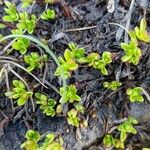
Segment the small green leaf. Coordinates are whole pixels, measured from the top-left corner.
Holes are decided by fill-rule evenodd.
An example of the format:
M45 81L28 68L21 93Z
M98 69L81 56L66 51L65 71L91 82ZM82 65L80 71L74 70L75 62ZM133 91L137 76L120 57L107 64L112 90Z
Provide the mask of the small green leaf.
M26 132L26 137L27 139L32 141L37 142L40 140L40 134L36 131L32 130L28 130L27 134Z

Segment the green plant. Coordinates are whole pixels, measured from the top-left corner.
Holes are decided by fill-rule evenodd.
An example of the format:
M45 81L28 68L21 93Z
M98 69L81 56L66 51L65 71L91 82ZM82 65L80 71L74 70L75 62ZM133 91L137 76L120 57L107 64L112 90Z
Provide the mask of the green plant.
M28 130L25 136L27 140L27 142L26 140L23 144L22 142L21 148L25 149L26 150L37 150L39 147L38 143L37 143L40 139L40 134L37 132L33 130L29 130L29 132Z
M73 103L75 101L80 101L81 100L80 96L77 95L77 90L75 86L76 85L71 85L69 86L64 87L66 88L62 87L60 89L60 94L61 96L60 103L64 103L68 102Z
M28 30L26 31L30 34L32 34L35 28L36 23L37 19L35 15L32 14L30 18L29 15L27 12L22 12L24 13L19 13L19 15L20 19L18 20L19 22L17 25L18 29L22 31L23 30Z
M12 47L14 49L18 51L22 54L25 54L27 52L27 48L28 48L30 44L30 40L26 38L20 38L22 37L18 38L13 42ZM23 33L21 30L17 29L10 31L14 34L22 35Z
M98 61L100 59L100 55L97 53L93 53L95 52L91 53L87 56L87 58L86 59L88 63L88 66L93 66L97 60Z
M67 119L68 123L69 124L76 127L79 127L79 123L80 119L77 115L78 115L78 111L76 109L72 109L66 114L68 115Z
M35 96L37 99L36 103L40 105L40 110L41 108L42 112L48 116L52 116L52 118L55 114L56 113L54 108L56 105L56 101L53 99L48 99L47 96L41 93L35 93Z
M112 138L114 137L110 134L108 134L104 136L103 141L104 146L108 148L111 147L115 146L113 147L118 148L124 149L124 143L122 142L118 139Z
M123 84L121 82L117 81L111 81L113 82L108 83L110 82L104 82L103 84L104 88L110 89L114 91L115 90L119 88L117 87L119 87Z
M40 56L38 53L34 52L33 51L30 55L26 55L24 56L24 60L26 63L27 64L30 66L26 69L31 72L32 71L37 68L41 68L43 66L43 62L46 61L47 61L47 55Z
M22 7L25 8L29 6L33 3L33 0L22 0Z
M150 150L150 148L144 148L141 150Z
M75 103L74 105L75 109L79 112L84 113L85 109L85 108L82 104L78 103Z
M13 82L12 82L14 87L13 87L12 91L6 92L5 95L6 96L13 99L16 99L17 101L18 106L20 106L24 105L29 98L31 95L32 97L33 92L29 91L27 91L25 86L23 82L18 80L13 80Z
M41 19L46 20L55 19L56 17L55 11L51 9L48 9L41 14Z
M60 78L64 78L66 79L71 76L70 71L73 71L77 69L78 67L78 65L73 58L71 53L67 48L64 53L64 60L62 57L58 57L59 61L61 65L57 67L59 68L57 68L55 74L56 76L60 76Z
M54 3L58 1L56 0L45 0L45 3L53 4Z
M71 41L68 45L69 49L66 50L70 51L72 58L73 58L77 61L80 62L80 59L81 61L83 57L84 59L84 55L85 51L84 48L82 48L78 47L78 45L72 42Z
M150 36L147 31L146 28L147 28L147 24L145 18L142 18L140 22L140 27L135 27L134 31L135 29L135 33L138 39L142 41L147 42L149 43L150 41Z
M144 100L143 96L141 95L142 91L141 87L137 87L133 88L128 88L126 92L129 97L130 101L133 102L143 102Z
M106 65L110 64L112 61L112 56L110 52L104 52L103 51L102 58L97 60L94 62L93 63L93 67L96 69L100 70L102 74L107 75L108 75L108 72L106 68Z
M132 38L130 42L131 43L126 44L128 43L121 43L121 48L124 50L125 54L122 58L122 61L125 62L134 63L132 64L137 65L139 62L140 58L142 54L141 50L142 49L138 48L138 44L136 40Z
M55 135L51 133L47 135L46 136L46 137L43 144L42 145L39 149L40 150L64 150L62 146L63 144L63 140L64 139L60 138L57 140L55 139Z
M8 7L4 9L7 14L8 15L4 15L3 18L3 20L7 22L14 22L18 20L19 19L19 15L16 8L15 4L12 3L8 1L7 2L6 0L5 5Z
M134 129L133 125L138 123L136 119L132 117L129 117L128 119L118 126L118 130L120 131L120 138L121 142L124 142L125 141L127 137L127 133L131 133L136 134L137 132L135 128Z
M110 134L108 134L104 136L103 140L103 144L107 147L112 147L114 144L114 139L112 135Z
M64 150L62 146L63 145L63 141L62 137L57 138L53 133L47 134L44 141L39 146L38 142L39 142L41 137L39 133L38 132L33 130L29 130L28 132L27 130L26 137L27 141L23 142L21 146L21 148L25 149L26 150Z

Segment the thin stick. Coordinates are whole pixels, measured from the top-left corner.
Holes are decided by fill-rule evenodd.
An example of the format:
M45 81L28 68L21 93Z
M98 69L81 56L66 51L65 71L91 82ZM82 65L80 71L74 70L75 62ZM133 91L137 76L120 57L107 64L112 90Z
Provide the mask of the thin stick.
M142 87L141 88L143 93L147 98L150 103L150 96L146 90Z
M79 31L92 29L96 28L98 26L91 26L89 27L77 28L65 30L64 32L70 32Z
M5 77L7 90L9 92L10 91L10 87L9 82L8 73L6 69L4 70L5 74ZM13 114L14 116L14 106L12 98L10 98L11 106Z
M107 24L109 24L118 26L125 30L129 35L129 31L122 25L117 23L112 23L114 22L110 23Z
M19 68L23 70L29 74L42 85L46 88L49 88L41 82L36 76L31 73L26 69L20 65L12 61L6 60L0 60L0 63L6 63L13 64L13 65L18 67Z

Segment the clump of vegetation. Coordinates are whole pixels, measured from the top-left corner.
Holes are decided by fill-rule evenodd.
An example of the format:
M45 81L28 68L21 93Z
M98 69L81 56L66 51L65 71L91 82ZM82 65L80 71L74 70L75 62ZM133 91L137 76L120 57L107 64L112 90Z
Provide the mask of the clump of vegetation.
M22 0L22 8L25 8L31 5L34 1L35 0Z
M105 135L103 139L103 143L106 148L113 147L114 145L115 148L119 148L124 149L124 144L125 143L121 142L121 140L113 138L114 137L110 134L106 134L108 135Z
M66 79L71 76L70 72L76 70L78 67L78 65L75 61L73 57L71 52L67 49L66 49L64 53L64 58L60 57L58 57L59 61L61 65L57 68L55 74L56 76L60 76L60 78L64 78Z
M146 18L142 18L140 22L140 27L135 27L134 31L135 29L135 34L138 39L145 42L149 43L150 41L150 36L147 31L146 28L147 30L147 23L145 19Z
M77 95L77 90L75 86L76 85L68 85L70 86L62 87L60 89L60 94L61 96L60 103L64 103L68 102L73 103L75 101L80 101L81 100L80 96Z
M139 63L140 58L142 55L141 49L139 48L138 47L138 42L137 41L132 39L130 42L131 43L126 44L128 43L121 43L121 48L125 51L125 55L122 57L122 61L124 62L128 62L133 64L136 65Z
M24 60L26 63L27 64L30 66L26 69L31 72L32 71L37 68L42 68L44 60L45 61L47 61L47 55L40 56L38 53L33 52L29 55L25 55L24 58Z
M35 93L35 96L37 99L36 103L40 105L40 110L41 108L42 112L48 116L52 116L53 117L54 116L56 112L55 113L55 108L54 108L56 105L56 100L52 99L48 99L46 95L41 93Z
M143 102L144 100L144 99L142 95L142 91L141 87L137 87L133 88L128 88L126 92L129 97L129 100L132 102Z
M26 90L26 87L22 81L18 80L13 80L13 82L12 82L14 87L13 87L12 91L6 92L5 95L6 96L13 99L17 100L18 107L19 106L20 106L24 105L29 98L31 95L32 97L33 92L29 91Z
M67 119L68 123L69 124L76 127L79 127L79 123L80 119L78 116L78 111L76 109L72 109L66 114L68 115Z
M12 47L13 49L18 51L22 54L25 54L27 52L27 48L28 48L30 44L30 40L29 39L20 37L21 38L16 38L18 39L14 41L12 45ZM13 35L14 34L23 35L23 31L16 29L11 31Z
M113 91L118 89L122 84L121 82L117 81L111 81L113 82L108 83L110 82L104 82L103 84L104 88L110 89L113 90Z
M46 135L44 142L42 144L38 144L38 141L39 143L41 137L39 133L36 131L32 130L28 130L25 137L26 137L27 141L26 140L23 144L22 142L21 148L25 149L26 150L64 150L62 146L63 145L63 141L62 137L57 138L57 136L56 136L52 133Z
M127 133L129 133L136 134L137 132L135 128L134 129L133 125L138 123L136 119L132 117L129 117L128 119L118 126L118 130L120 131L120 139L123 143L125 141L127 137Z
M135 124L137 124L137 120L135 118L131 117L129 117L129 118L117 127L118 131L120 131L120 138L118 139L115 138L110 134L105 135L103 139L103 143L105 147L112 147L124 149L124 143L127 137L127 133L129 133L136 134L137 132L135 128L132 126Z
M27 140L27 141L24 142L21 146L21 148L24 148L26 150L31 150L29 149L36 150L39 148L38 143L38 142L40 139L40 134L36 131L32 130L28 130L25 136Z
M41 19L45 20L49 20L54 19L56 18L56 14L54 10L50 9L47 9L46 11L42 13L41 18Z
M15 4L12 3L8 1L7 2L6 0L5 5L8 7L4 9L6 13L7 14L3 16L3 20L7 22L14 22L18 20L19 19L19 15L17 10Z
M37 19L35 15L31 14L31 17L28 16L30 15L26 12L22 12L24 13L19 13L19 17L21 18L19 18L17 26L19 30L23 31L24 30L28 30L26 31L30 34L32 34L34 30L36 25L36 21Z

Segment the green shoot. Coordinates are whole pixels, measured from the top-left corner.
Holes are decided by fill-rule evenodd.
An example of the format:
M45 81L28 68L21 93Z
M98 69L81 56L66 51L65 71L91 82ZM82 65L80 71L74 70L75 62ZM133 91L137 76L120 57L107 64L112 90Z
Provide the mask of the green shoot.
M78 111L74 109L72 109L67 113L68 115L67 119L68 123L69 124L76 127L79 127L79 123L80 119L77 115L78 115Z
M84 48L79 48L78 45L72 42L68 44L69 47L68 51L69 50L71 54L74 59L80 62L80 58L81 60L84 56L85 51Z
M26 69L31 72L32 71L37 68L42 68L44 60L45 61L47 61L47 55L40 56L38 53L33 52L29 55L25 55L24 58L24 60L26 63L27 64L30 66Z
M50 9L47 9L46 11L41 14L41 19L45 20L49 20L57 18L56 17L55 11Z
M72 85L68 86L64 87L66 88L62 87L60 89L60 95L62 96L60 100L60 103L64 103L68 102L73 103L75 101L80 101L81 100L80 96L77 95L77 90L75 86L76 85Z
M24 105L29 98L31 95L32 97L33 92L29 91L27 91L25 86L24 83L18 80L13 80L13 86L14 86L12 90L13 91L7 92L5 93L5 97L6 96L13 99L17 100L18 107L19 106L20 106Z
M103 52L102 57L102 58L97 60L93 63L93 67L96 69L100 70L102 74L107 75L108 75L108 72L106 68L106 65L110 64L112 61L112 56L110 52Z
M41 143L40 138L42 138L38 132L33 130L29 130L28 132L27 130L26 137L27 140L26 141L22 143L21 148L22 148L26 150L64 150L62 146L63 146L63 140L61 136L58 137L53 134L54 133L47 134L43 142ZM39 144L38 145L39 140L41 144Z
M108 83L110 82L104 82L103 84L104 88L110 89L113 90L113 91L118 89L122 84L121 82L117 81L111 81L113 82Z
M47 135L46 136L46 137L42 145L39 150L64 150L62 146L63 144L62 140L64 139L60 138L56 140L55 137L55 135L51 133Z
M145 18L142 18L140 22L140 27L135 27L135 33L138 39L145 42L149 43L150 41L150 33L149 35L146 29L147 29L147 24Z
M18 51L22 54L25 54L27 52L27 48L28 48L30 44L30 40L26 38L20 38L22 37L18 38L14 43L13 41L12 48L17 51ZM20 30L16 29L11 31L13 34L17 34L21 35L24 33Z
M7 7L6 9L5 7L5 13L6 11L7 15L3 16L3 20L7 22L14 22L18 20L19 19L19 15L17 11L16 6L12 3L8 1L6 1L5 4Z
M131 89L133 88L126 89L128 90L126 92L129 97L130 101L133 102L143 102L144 100L143 96L140 94L142 94L142 90L141 87L134 87L136 88Z
M112 135L110 134L106 134L108 135L105 135L103 139L103 143L105 146L106 147L112 147L114 144L114 139Z
M85 108L82 104L78 103L75 103L74 105L75 109L79 112L84 113L85 109Z
M118 148L124 149L124 142L121 141L121 140L113 138L114 137L110 134L106 134L108 135L105 135L103 139L103 143L106 148L113 147L113 146L118 149L120 149Z
M132 117L129 117L128 119L118 126L118 130L120 131L120 138L121 142L124 142L125 141L127 137L127 133L129 133L136 134L137 132L135 128L134 129L133 125L138 123L136 119Z
M25 8L29 6L33 3L33 0L22 0L22 8Z
M141 49L137 47L139 46L138 45L137 41L132 38L129 44L125 43L121 43L121 48L124 50L125 54L122 58L123 63L124 62L128 62L133 64L136 65L139 63L140 58L142 55Z
M19 23L17 25L18 29L21 30L28 30L26 31L30 34L32 34L35 28L36 22L37 19L35 15L31 15L31 18L29 18L29 16L27 12L22 12L24 13L19 13L19 18L20 16Z
M54 108L56 104L56 101L53 99L48 99L47 96L41 93L35 93L35 96L37 99L36 103L40 105L40 110L41 108L42 112L48 116L52 116L52 118L55 114L55 109Z
M64 59L61 57L58 58L61 65L57 68L55 74L56 76L60 76L60 78L64 78L66 79L71 76L70 71L73 71L77 69L78 67L78 65L75 61L72 56L72 54L70 50L66 49L64 53Z
M38 143L37 143L40 139L40 134L37 132L33 130L28 130L25 136L27 140L27 142L26 140L23 144L22 142L21 148L24 148L26 150L37 150L39 147Z

